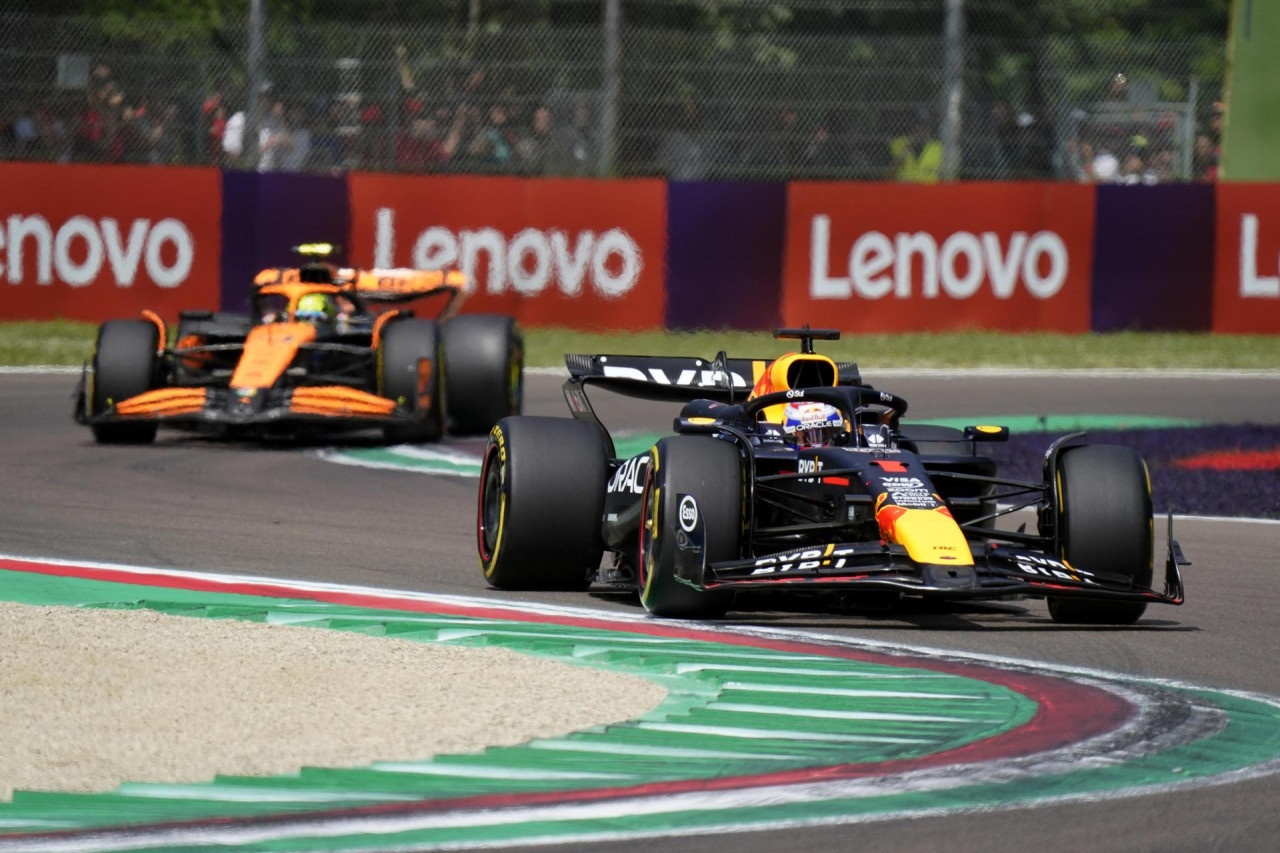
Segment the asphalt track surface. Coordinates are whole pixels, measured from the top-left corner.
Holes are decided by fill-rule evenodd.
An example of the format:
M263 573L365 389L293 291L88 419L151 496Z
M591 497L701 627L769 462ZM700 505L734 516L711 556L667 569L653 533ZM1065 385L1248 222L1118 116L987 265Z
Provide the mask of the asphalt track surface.
M474 551L475 480L331 465L287 443L263 447L163 432L155 446L100 448L70 419L72 376L9 374L0 377L0 553L181 568L499 598L512 596L484 588ZM783 611L753 609L732 614L729 621L839 633L882 641L1010 657L1280 695L1280 525L1184 519L1175 532L1194 565L1185 570L1188 603L1179 608L1153 606L1138 627L1123 629L1060 628L1049 620L1042 602L918 608L894 613L824 610L794 605ZM1280 776L1246 782L1124 799L773 832L591 844L592 850L720 851L730 844L744 853L784 850L898 850L1000 851L1051 850L1272 851L1280 837ZM1220 378L879 377L867 369L867 380L908 397L915 417L1011 414L1115 413L1280 423L1280 378ZM599 395L598 407L610 425L661 429L669 425L673 407ZM556 378L530 376L526 413L556 415L565 413ZM607 593L587 596L546 593L525 598L635 613L634 599Z

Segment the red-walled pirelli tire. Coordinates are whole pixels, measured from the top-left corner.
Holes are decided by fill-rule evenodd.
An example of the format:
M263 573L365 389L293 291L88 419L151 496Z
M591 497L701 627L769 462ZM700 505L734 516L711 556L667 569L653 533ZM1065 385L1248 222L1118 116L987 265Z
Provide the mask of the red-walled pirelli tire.
M382 333L377 356L378 385L381 395L413 410L413 420L406 423L388 424L383 430L386 441L393 443L424 443L438 440L443 432L445 403L442 391L442 376L439 327L433 320L411 318L392 321ZM420 375L420 359L430 360L430 373L424 377Z
M601 526L608 469L606 443L598 426L565 418L533 417L507 417L492 426L483 459L478 500L477 543L483 573L490 586L510 590L544 589L579 590L586 588L599 567L603 549Z
M158 330L155 324L145 320L117 320L106 322L100 327L93 362L90 414L100 414L110 406L157 387L159 381ZM91 428L96 441L102 444L141 444L153 442L158 428L156 421L140 422L125 422L94 423Z
M731 591L700 591L680 581L676 575L676 554L682 530L693 532L694 525L702 525L707 563L740 557L743 495L743 473L738 448L731 442L703 436L677 436L661 439L653 448L642 501L639 558L640 600L648 612L664 618L711 619L723 616L733 602Z
M1149 476L1145 462L1130 448L1108 445L1089 445L1064 449L1060 457L1057 470L1059 498L1057 521L1061 544L1061 558L1070 564L1089 571L1127 579L1134 588L1149 588L1153 577L1153 521ZM1146 602L1126 602L1048 597L1049 615L1057 622L1093 624L1133 624L1146 610Z
M511 317L498 315L463 315L447 321L443 327L446 392L450 400L448 428L454 434L485 434L500 418L519 414L522 408L524 352L523 341Z

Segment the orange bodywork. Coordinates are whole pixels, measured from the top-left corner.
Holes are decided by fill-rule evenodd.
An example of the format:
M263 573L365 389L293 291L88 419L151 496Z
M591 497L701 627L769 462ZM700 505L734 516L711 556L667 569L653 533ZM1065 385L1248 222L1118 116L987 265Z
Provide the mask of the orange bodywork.
M204 406L209 392L205 388L165 388L145 392L115 404L115 413L122 416L139 416L162 417L184 415L200 412Z
M290 411L296 414L329 415L357 415L377 417L390 416L397 406L393 401L360 390L339 386L324 386L322 387L299 387L292 392Z
M314 341L316 334L315 326L307 323L277 323L257 326L251 329L245 341L243 353L230 382L231 389L250 388L270 388L292 363L300 346Z
M143 318L150 321L157 327L158 337L157 352L163 353L167 345L167 328L163 319L156 312L149 310L143 310L141 314Z
M881 494L877 500L875 514L883 540L904 546L912 560L926 564L973 565L972 553L968 542L949 510L944 506L928 509L909 509L887 503L887 494Z

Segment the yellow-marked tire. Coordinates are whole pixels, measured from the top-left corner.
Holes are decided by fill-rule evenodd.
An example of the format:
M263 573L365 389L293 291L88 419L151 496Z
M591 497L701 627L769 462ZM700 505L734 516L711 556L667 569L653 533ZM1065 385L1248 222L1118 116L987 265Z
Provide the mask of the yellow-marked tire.
M729 442L704 436L675 436L660 440L654 447L646 478L640 530L639 575L641 601L648 612L664 618L711 619L723 616L732 603L732 593L724 591L699 591L676 578L676 556L681 529L681 503L685 504L684 522L703 525L707 562L740 557L743 494L742 465L737 447Z
M500 418L519 414L522 406L524 353L523 340L510 316L480 314L455 317L445 323L442 330L446 388L450 398L448 429L453 434L485 434Z
M378 385L381 395L411 409L414 413L411 421L386 425L383 430L386 440L391 443L422 443L437 441L443 432L445 407L443 394L439 328L433 320L410 318L392 321L383 332L377 356ZM419 369L421 359L430 359L430 374L425 377L425 387Z
M1149 588L1153 577L1153 522L1149 477L1145 462L1130 448L1108 445L1089 445L1065 449L1058 462L1060 498L1056 513L1061 546L1060 557L1071 565L1129 583L1136 589ZM1048 597L1049 615L1057 622L1088 624L1133 624L1143 615L1147 603Z
M118 320L106 322L100 327L95 352L91 391L91 414L100 414L110 406L154 388L159 384L158 329L153 323L143 320ZM95 423L91 428L96 441L102 444L143 444L153 442L157 433L156 421L134 422Z
M569 419L537 417L511 417L500 420L491 430L481 469L477 519L477 545L484 577L492 587L510 590L541 589L571 590L586 589L599 566L604 546L601 533L605 487L608 473L607 453L602 432L593 424Z

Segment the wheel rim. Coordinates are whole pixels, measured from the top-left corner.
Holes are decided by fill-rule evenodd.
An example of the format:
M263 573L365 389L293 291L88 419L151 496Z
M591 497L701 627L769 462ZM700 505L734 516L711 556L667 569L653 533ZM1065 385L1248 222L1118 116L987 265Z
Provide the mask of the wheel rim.
M649 466L642 498L639 548L638 553L637 579L642 596L647 592L651 575L650 563L654 557L654 551L658 530L658 523L659 508L655 496L656 489L652 472L652 466Z
M497 448L491 448L486 455L482 475L482 486L478 519L478 540L482 560L488 563L493 557L497 548L501 527L503 506L501 464L493 464L497 456Z

